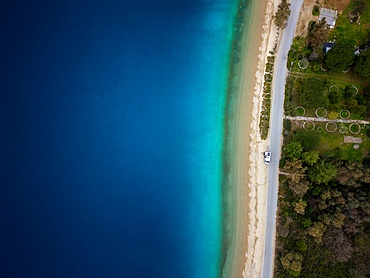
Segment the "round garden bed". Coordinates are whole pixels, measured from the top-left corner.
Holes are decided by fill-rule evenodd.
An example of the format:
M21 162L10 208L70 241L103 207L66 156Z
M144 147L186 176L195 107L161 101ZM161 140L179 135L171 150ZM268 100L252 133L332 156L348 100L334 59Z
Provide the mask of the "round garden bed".
M309 63L307 60L308 59L301 59L300 61L299 59L298 66L300 69L306 69L308 67Z
M346 73L349 72L350 68L349 66L348 69L344 71L342 71L342 73Z
M341 110L340 113L340 118L343 119L348 119L350 116L350 112L347 110Z
M329 91L329 93L334 93L339 92L339 88L335 85L331 85L333 86L330 86Z
M297 116L304 116L305 114L305 109L301 106L299 106L295 108L294 111L294 115Z
M326 117L327 113L327 112L326 108L322 107L320 107L315 110L315 114L318 118L322 118Z
M352 96L354 96L358 94L358 88L356 86L352 85L350 88L350 92L352 93Z
M359 124L357 123L352 123L349 127L349 131L353 134L358 134L361 130L361 128Z
M326 131L331 132L335 132L337 129L337 124L334 122L327 122L325 126Z
M317 127L317 130L319 133L323 131L323 128L321 127Z
M308 131L313 131L315 128L315 123L312 121L304 121L303 126L304 129Z

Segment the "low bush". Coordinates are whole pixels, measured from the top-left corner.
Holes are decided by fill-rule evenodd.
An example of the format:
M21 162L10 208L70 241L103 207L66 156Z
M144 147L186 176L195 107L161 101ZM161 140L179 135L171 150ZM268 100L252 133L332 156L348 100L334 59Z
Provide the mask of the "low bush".
M321 80L313 78L308 78L303 81L303 82L301 86L299 98L302 106L310 108L314 108L319 106L323 106L323 107L327 106L328 102L328 98L327 97L325 93L324 95L324 84Z

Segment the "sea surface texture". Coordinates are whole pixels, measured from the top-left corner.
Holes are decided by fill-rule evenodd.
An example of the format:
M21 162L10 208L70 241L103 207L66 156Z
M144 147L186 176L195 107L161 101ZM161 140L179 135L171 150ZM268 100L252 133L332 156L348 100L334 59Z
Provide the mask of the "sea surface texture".
M0 12L1 31L0 58L0 277L54 278L63 277L93 278L114 277L218 277L220 272L222 232L222 207L221 192L225 102L233 24L238 0L147 0L39 1L13 0L3 2Z

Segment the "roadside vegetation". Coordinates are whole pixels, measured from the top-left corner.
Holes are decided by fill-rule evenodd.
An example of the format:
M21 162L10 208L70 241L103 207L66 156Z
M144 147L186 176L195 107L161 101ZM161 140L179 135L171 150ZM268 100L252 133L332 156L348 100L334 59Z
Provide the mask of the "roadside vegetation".
M262 109L260 118L259 127L260 134L262 139L266 140L268 135L270 118L271 100L271 92L273 76L273 73L275 57L274 55L271 55L267 57L267 61L264 78L263 93ZM270 54L274 54L273 50Z
M354 277L370 277L370 94L370 2L363 0L352 0L343 14L339 16L336 27L332 30L326 27L326 22L310 22L307 36L295 38L288 56L289 75L286 84L284 109L285 116L283 132L284 138L280 167L275 268L275 277ZM335 41L326 52L323 44L328 42L335 37Z
M271 55L267 57L267 61L266 66L264 77L262 110L260 115L259 128L261 139L266 140L268 136L269 128L270 117L271 101L271 94L272 86L273 72L275 57L276 45L276 41L274 48L270 53ZM290 3L286 0L282 0L278 7L277 11L273 17L274 23L279 29L283 29L287 26L287 22L291 12L290 9Z
M287 0L282 0L280 4L278 5L278 9L275 15L274 16L274 22L276 26L280 29L282 29L286 28L288 19L291 12L290 9L290 2L289 4Z

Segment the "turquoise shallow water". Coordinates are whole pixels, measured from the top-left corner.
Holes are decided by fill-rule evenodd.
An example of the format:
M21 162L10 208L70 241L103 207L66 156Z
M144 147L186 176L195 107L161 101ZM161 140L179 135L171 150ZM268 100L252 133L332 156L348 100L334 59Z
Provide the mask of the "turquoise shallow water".
M222 203L221 196L223 127L229 52L232 36L232 26L236 11L237 0L121 1L72 1L56 2L19 0L5 5L1 13L1 65L1 173L0 215L1 223L0 277L218 277L220 272L222 231Z

